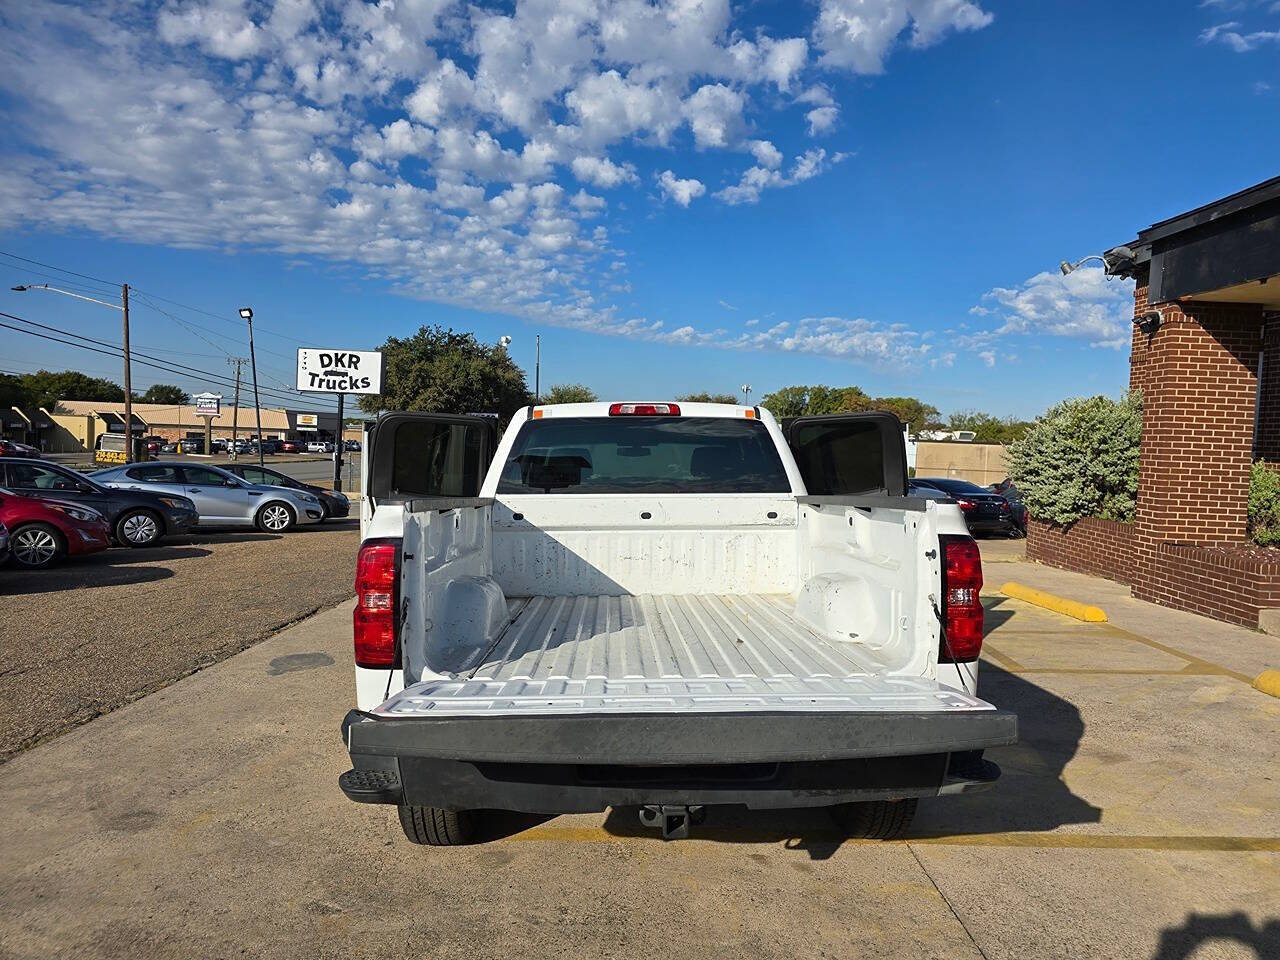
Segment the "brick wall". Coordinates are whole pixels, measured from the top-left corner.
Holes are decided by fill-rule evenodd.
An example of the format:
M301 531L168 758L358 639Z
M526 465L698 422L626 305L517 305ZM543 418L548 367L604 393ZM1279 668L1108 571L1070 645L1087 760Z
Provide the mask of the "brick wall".
M1172 543L1161 543L1156 547L1155 558L1162 575L1149 585L1145 599L1171 607L1250 627L1257 627L1260 609L1280 606L1280 561L1264 559L1256 555L1258 551L1235 544L1219 545Z
M1261 308L1255 305L1183 303L1162 305L1163 324L1155 337L1138 336L1134 346L1143 383L1144 409L1137 516L1138 530L1158 541L1216 542L1243 541L1252 445L1258 356L1261 343Z
M1136 559L1133 525L1095 518L1082 518L1069 526L1063 527L1031 519L1027 525L1027 556L1029 560L1057 567L1100 576L1126 584L1132 584Z

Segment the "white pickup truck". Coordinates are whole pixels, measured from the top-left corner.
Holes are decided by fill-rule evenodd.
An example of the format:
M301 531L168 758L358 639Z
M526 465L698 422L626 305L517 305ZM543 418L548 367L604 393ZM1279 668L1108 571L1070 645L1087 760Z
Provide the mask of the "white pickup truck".
M413 842L444 845L472 840L483 809L557 814L636 805L642 823L682 837L710 805L734 804L755 808L832 806L851 835L888 838L905 831L918 799L988 787L1000 774L981 750L1016 742L1016 717L975 696L983 623L980 558L952 501L908 498L901 424L887 413L809 417L779 423L761 407L692 403L589 403L529 407L517 412L499 443L490 418L400 413L381 416L367 434L354 632L357 704L341 724L353 766L338 782L352 801L397 804L404 832Z

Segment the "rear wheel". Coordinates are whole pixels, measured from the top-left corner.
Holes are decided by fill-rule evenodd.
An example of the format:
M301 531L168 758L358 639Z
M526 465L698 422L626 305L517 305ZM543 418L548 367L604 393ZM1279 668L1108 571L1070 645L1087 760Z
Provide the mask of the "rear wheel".
M475 833L475 811L453 811L435 807L401 804L398 808L400 822L407 839L416 844L443 846L465 845L471 843Z
M256 518L256 523L259 529L274 533L286 533L295 525L296 517L293 511L288 505L278 502L265 504L259 511Z
M900 838L908 829L916 811L918 800L913 798L896 801L877 801L843 804L833 809L832 814L848 836L857 839L877 839L886 840Z
M129 547L145 547L153 545L163 534L162 520L153 512L146 510L133 510L125 513L118 519L115 532L117 541Z
M65 552L64 542L59 532L51 525L40 523L32 523L16 528L10 535L10 551L17 565L30 569L38 569L50 566L60 559Z

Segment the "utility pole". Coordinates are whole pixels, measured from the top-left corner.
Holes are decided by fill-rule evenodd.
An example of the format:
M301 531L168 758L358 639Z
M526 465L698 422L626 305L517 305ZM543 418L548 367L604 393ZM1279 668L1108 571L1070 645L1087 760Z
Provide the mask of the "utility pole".
M125 463L132 463L134 459L134 446L132 432L131 373L130 354L129 309L129 287L126 282L122 287L123 334L122 347L124 367L123 375L125 435Z
M263 455L263 440L261 430L261 413L256 372L256 360L254 348L252 325L253 311L248 307L241 307L240 312L241 317L247 321L248 326L250 353L250 359L253 381L255 401L255 408L257 427L257 446L259 463L260 467L264 467Z
M341 476L343 457L344 438L343 434L344 428L344 404L345 394L338 392L338 406L337 410L338 424L334 457L334 490L342 491Z
M248 362L248 358L228 358L227 362L235 367L235 381L233 415L233 433L230 454L232 460L238 459L237 441L238 431L238 415L241 369L243 363Z
M535 337L535 405L540 401L540 334Z

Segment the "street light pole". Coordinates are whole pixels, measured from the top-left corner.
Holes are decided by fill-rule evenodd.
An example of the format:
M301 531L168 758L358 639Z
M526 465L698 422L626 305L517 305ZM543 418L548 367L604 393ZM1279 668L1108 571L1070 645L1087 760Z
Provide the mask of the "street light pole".
M540 335L536 335L535 342L535 405L540 401Z
M129 328L129 284L121 284L121 305L115 304L54 287L46 283L37 285L22 284L11 287L14 292L25 292L31 290L42 290L53 292L121 311L123 315L123 334L122 349L124 368L124 385L125 454L126 462L133 462L130 347Z
M249 307L243 307L239 310L241 317L247 321L249 337L250 357L254 389L257 430L257 446L259 463L260 467L264 467L263 440L261 430L261 413L256 372L256 360L255 356L252 326L253 310Z

